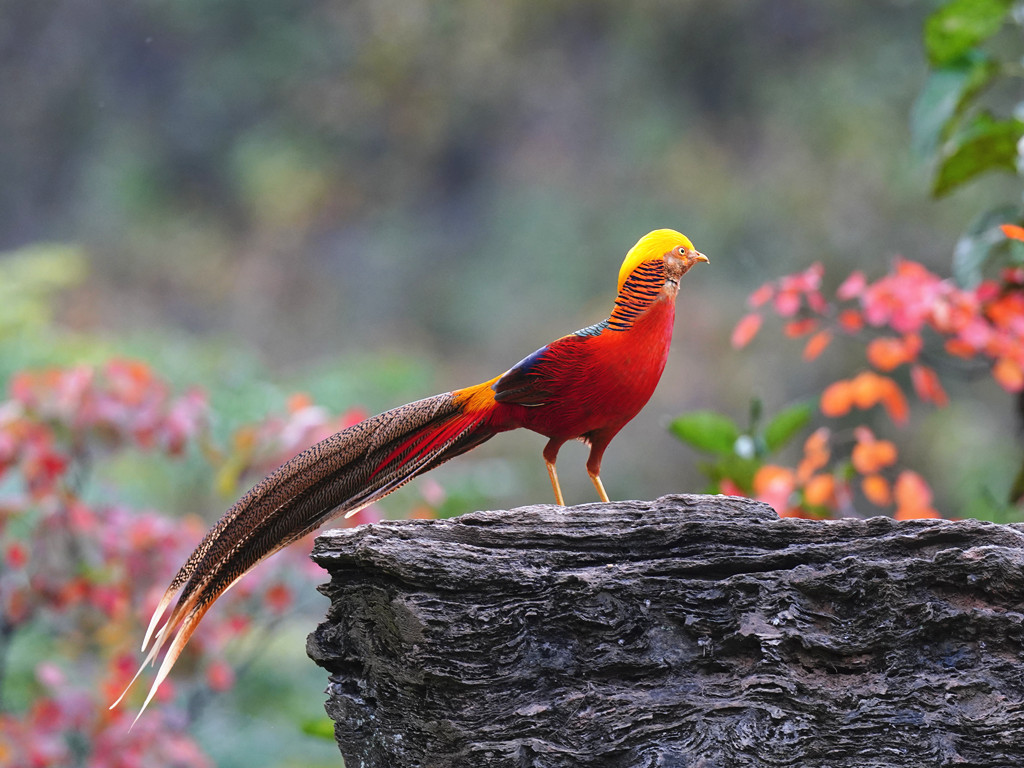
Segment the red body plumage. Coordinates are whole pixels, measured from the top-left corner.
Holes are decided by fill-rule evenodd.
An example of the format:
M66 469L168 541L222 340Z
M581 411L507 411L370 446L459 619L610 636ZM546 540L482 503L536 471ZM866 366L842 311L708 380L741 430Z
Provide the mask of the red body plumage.
M467 397L467 408L491 411L483 419L497 431L524 428L563 442L581 437L591 439L606 436L608 440L636 415L650 399L665 367L671 342L675 303L666 297L655 302L625 331L615 331L605 328L595 335L570 335L557 340L538 352L544 352L543 361L531 361L544 393L537 397L537 387L532 388L529 404L523 404L522 394L504 401L496 399L495 385L504 377L453 393L458 398Z

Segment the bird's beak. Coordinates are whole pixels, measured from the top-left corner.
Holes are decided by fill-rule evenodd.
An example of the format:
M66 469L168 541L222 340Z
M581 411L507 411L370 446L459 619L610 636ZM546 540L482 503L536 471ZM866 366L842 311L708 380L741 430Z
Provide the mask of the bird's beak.
M709 259L702 253L694 251L693 254L693 262L702 262L709 263Z

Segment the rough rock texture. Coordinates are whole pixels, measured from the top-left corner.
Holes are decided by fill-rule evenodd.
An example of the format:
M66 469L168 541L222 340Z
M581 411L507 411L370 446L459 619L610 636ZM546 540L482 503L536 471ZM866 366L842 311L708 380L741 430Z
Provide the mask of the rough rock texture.
M308 654L331 673L327 705L348 768L624 767L845 766L1024 766L1024 528L969 521L780 520L768 506L747 500L714 496L669 496L653 501L480 512L445 521L403 521L329 532L319 538L313 557L332 575L323 592L333 601L325 622L308 639Z

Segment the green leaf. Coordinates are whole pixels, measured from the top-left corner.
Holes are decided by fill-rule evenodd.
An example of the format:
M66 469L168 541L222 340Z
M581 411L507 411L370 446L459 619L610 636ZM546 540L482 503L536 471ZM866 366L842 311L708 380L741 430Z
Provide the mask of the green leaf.
M924 40L929 59L933 66L941 66L962 57L971 49L998 31L1011 11L1015 0L953 0L927 18L924 28Z
M761 419L763 415L763 404L760 398L755 397L751 399L749 417L749 430L751 434L756 432Z
M695 411L673 419L668 428L679 439L702 451L718 454L731 454L735 443L741 433L739 427L728 417L712 411Z
M808 403L801 403L785 409L776 415L765 428L763 435L766 449L771 453L781 448L793 438L810 420L814 410L812 405Z
M332 720L326 717L323 717L304 721L301 726L301 730L305 734L330 741L335 741L335 735L334 724Z
M986 112L979 114L961 131L951 139L943 149L944 156L940 162L933 184L933 196L941 197L980 174L990 170L1004 170L1016 173L1018 155L1017 144L1024 133L1024 121L1015 119L999 120Z
M967 104L991 82L999 70L999 63L982 53L975 51L960 59L935 70L930 74L913 107L910 120L912 147L919 156L928 157L936 152L940 144L952 134L956 120L963 112Z
M1002 255L1008 248L1007 240L999 228L1000 224L1018 221L1022 213L1019 207L1003 205L991 209L982 213L973 220L955 246L952 264L953 277L959 286L968 289L975 288L982 280L985 267L997 256Z

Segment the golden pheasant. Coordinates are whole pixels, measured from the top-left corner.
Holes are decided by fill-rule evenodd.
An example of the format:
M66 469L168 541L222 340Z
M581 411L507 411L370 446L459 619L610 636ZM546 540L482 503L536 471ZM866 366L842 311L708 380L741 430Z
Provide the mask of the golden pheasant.
M427 471L475 447L503 431L525 427L548 438L543 454L558 505L564 504L554 464L561 445L578 438L591 446L586 468L601 500L609 501L600 478L602 457L610 441L648 402L660 378L669 352L679 280L695 263L708 261L683 234L663 228L646 234L629 250L619 271L617 296L609 318L546 344L501 375L477 385L441 394L389 410L341 431L298 454L252 488L210 530L172 580L155 611L144 638L143 651L153 642L139 673L165 646L167 651L141 710L147 706L207 610L225 590L263 559L339 514L351 515ZM181 594L164 625L156 628L178 590Z

